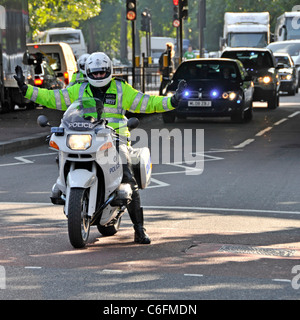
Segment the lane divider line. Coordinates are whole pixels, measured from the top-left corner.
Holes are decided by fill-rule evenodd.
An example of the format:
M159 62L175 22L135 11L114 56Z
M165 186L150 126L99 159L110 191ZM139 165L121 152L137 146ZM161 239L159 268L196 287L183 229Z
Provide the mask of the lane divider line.
M299 113L300 115L300 111L296 111L298 112L295 112L292 114L288 116L288 118L292 118L298 115Z
M256 137L262 136L267 132L271 130L272 130L273 126L277 126L287 121L289 117L290 118L292 118L300 114L300 111L298 111L291 114L286 118L284 118L280 120L273 124L274 125L266 128L267 129L262 130L255 135ZM235 149L239 149L243 148L251 143L255 141L255 139L248 139L238 145L232 147Z
M247 144L248 145L254 141L256 140L254 139L248 139L246 140L240 144L239 145L232 147L236 149L240 148L244 148Z
M261 136L265 134L265 133L269 131L274 127L267 127L266 129L262 130L255 135L256 136Z
M284 118L280 120L273 124L277 126L278 125L279 125L284 122L288 120L287 118Z

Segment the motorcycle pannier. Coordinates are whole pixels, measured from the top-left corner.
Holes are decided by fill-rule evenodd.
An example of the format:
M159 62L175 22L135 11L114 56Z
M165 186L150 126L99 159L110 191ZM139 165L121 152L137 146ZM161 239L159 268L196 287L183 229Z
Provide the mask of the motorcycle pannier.
M134 172L134 175L140 189L145 189L150 183L152 170L152 166L149 148L146 147L142 148L132 149L132 150L131 154L130 154Z

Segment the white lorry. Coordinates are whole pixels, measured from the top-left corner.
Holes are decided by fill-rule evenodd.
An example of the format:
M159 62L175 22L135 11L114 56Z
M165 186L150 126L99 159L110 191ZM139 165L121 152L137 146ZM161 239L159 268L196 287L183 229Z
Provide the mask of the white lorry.
M268 12L226 12L224 16L224 22L223 37L220 43L221 51L226 47L266 47L270 42L270 17Z
M277 18L276 27L275 25L274 40L276 41L280 41L291 40L300 39L300 12L294 11L290 12L286 12L281 15Z
M28 2L24 0L17 0L13 1L9 0L1 0L0 3L0 112L9 112L15 110L15 105L30 107L30 101L24 98L14 78L15 72L15 67L18 65L22 67L24 74L26 84L29 78L32 78L31 68L25 63L27 58L26 53L26 33L29 29Z
M151 37L151 51L152 63L156 65L158 64L160 56L166 49L166 43L172 43L175 45L176 40L175 38L167 37ZM142 36L141 43L141 53L145 53L145 56L147 56L147 47L146 38Z
M87 53L87 48L83 34L81 30L67 27L63 27L59 28L54 28L41 32L35 39L36 42L46 43L51 42L63 42L68 43L71 47L76 58L77 59L83 54Z

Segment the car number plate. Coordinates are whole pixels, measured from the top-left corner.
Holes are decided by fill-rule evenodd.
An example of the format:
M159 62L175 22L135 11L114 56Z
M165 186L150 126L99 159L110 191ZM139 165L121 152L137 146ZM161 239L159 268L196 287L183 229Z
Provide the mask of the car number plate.
M188 106L191 107L210 107L212 106L212 102L210 101L188 101Z

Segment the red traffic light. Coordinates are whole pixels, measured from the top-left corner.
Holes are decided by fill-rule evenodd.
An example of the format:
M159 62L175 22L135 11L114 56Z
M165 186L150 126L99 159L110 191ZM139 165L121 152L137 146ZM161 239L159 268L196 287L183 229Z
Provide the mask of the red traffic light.
M172 22L173 27L178 28L180 25L180 20L178 19L173 20L173 24Z
M179 4L179 0L173 0L173 4L176 6L180 5Z
M137 15L136 8L136 0L126 0L126 19L131 21L136 20L136 13Z
M136 18L136 13L133 11L128 11L127 14L127 20L135 20Z

